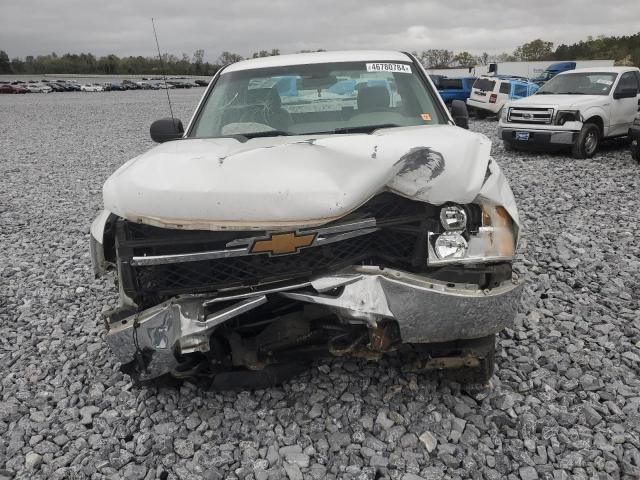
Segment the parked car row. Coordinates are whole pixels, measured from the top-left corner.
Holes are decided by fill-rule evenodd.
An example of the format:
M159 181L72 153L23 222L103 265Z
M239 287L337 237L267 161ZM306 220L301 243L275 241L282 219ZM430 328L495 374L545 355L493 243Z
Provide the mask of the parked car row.
M63 80L59 79L55 80L26 81L18 80L10 82L8 81L0 81L0 93L5 94L36 93L44 93L73 91L92 92L115 91L150 89L156 90L161 89L188 88L199 87L208 85L208 81L200 80L191 81L186 79L169 79L165 81L161 78L153 78L140 81L133 81L125 79L121 81L106 82L84 83L84 84L72 79Z

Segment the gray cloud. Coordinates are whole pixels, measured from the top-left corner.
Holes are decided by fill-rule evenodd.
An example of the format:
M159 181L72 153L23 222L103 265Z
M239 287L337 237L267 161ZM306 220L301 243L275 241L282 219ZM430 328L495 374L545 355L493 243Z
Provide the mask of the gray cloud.
M422 50L430 48L444 48L460 51L499 53L512 50L520 44L538 38L560 43L572 43L588 36L633 34L640 30L640 7L637 0L618 0L614 6L599 0L539 0L535 2L515 2L511 0L431 0L390 2L386 0L329 0L322 2L271 0L267 2L241 0L224 2L205 0L191 0L160 5L151 0L121 1L51 0L23 0L4 3L0 23L0 47L12 57L50 53L89 52L99 55L114 53L118 55L154 55L155 48L150 18L155 17L163 52L191 55L195 49L204 48L206 59L212 61L224 50L248 55L261 49L279 48L283 54L305 49L385 49Z

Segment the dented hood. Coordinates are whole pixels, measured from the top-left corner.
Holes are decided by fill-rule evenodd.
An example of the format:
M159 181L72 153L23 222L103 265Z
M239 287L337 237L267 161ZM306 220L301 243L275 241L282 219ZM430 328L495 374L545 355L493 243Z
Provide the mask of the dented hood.
M108 179L103 189L105 209L127 219L167 228L204 229L256 229L319 225L345 215L381 191L390 190L406 197L435 204L447 202L468 203L481 196L506 206L517 217L511 192L494 162L494 178L485 179L489 162L490 141L485 137L453 126L441 125L385 129L369 134L263 137L241 142L233 138L187 139L165 143L127 162ZM491 181L497 185L486 187Z
M610 97L603 95L588 95L566 94L553 94L545 95L538 94L516 100L510 103L510 106L523 107L533 106L536 107L552 107L556 109L571 108L578 109L587 106L603 106L611 102Z

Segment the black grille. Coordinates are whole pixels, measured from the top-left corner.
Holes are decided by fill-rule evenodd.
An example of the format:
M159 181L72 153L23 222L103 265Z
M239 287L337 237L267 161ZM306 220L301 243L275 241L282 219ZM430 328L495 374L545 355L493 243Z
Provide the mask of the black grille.
M511 107L508 112L508 122L515 123L533 123L550 124L553 116L553 109L547 108L521 108Z
M429 218L435 218L430 212L433 207L388 193L377 196L351 214L333 223L340 223L360 218L375 217L380 230L373 233L320 246L306 248L295 254L270 257L265 254L150 266L132 266L130 262L133 256L187 253L224 248L228 242L234 239L263 236L268 232L252 231L219 232L201 231L186 231L158 228L119 220L117 227L117 246L122 286L126 293L139 301L141 297L152 296L154 301L181 293L195 293L213 291L221 288L246 287L283 280L302 279L333 269L355 264L374 263L378 265L411 270L426 265L426 238Z

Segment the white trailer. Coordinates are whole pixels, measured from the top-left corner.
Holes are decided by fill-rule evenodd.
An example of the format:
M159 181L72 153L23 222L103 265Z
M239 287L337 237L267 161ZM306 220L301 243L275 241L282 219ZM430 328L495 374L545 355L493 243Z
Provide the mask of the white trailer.
M530 78L537 77L543 73L547 67L555 63L561 63L566 61L561 60L553 61L511 62L503 62L497 63L497 74L502 75L509 75L520 76ZM428 73L434 75L443 75L449 77L453 77L478 76L490 74L489 69L490 64L486 65L480 65L470 68L432 69L428 69ZM605 67L610 67L614 65L614 60L576 60L576 68Z

